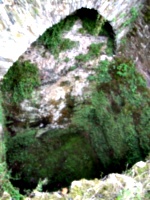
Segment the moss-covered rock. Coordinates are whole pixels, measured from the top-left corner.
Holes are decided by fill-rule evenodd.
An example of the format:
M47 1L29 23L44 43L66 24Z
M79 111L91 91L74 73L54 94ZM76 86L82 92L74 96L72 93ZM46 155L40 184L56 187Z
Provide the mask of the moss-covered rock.
M82 135L74 132L68 129L69 130L52 130L37 138L35 131L29 131L25 133L21 133L15 136L8 141L7 146L8 150L7 155L8 163L12 171L13 177L19 177L19 181L13 181L16 185L20 186L20 180L23 185L24 183L24 189L34 188L40 179L48 178L48 186L44 189L52 190L71 183L71 181L79 179L82 177L86 178L95 177L97 172L96 167L97 160L93 150L89 143L88 139Z
M87 200L92 199L97 200L101 199L102 200L127 200L131 199L134 200L141 199L148 200L150 196L149 189L148 184L149 186L150 178L150 162L146 161L148 162L139 162L134 165L131 169L130 171L134 171L134 169L137 173L137 174L133 176L128 174L129 173L121 174L111 174L107 177L104 178L100 180L97 179L91 180L82 179L78 181L73 181L70 188L70 192L67 194L62 195L61 191L56 192L52 193L41 193L37 191L34 191L35 196L34 196L33 200L37 200L41 199L45 200L49 199L50 200L56 200L60 199L65 200L71 199L76 200ZM136 171L137 167L137 165L139 169L143 169L143 170L142 174L146 174L147 179L143 179L140 171L139 173ZM139 180L136 180L137 175L139 178L140 176ZM26 198L26 200L30 200L30 198ZM142 167L145 166L144 168Z
M3 79L1 88L5 101L6 101L4 105L6 108L9 104L18 103L24 100L24 99L28 99L31 98L31 95L34 89L40 84L39 71L36 65L31 63L30 61L26 61L22 62L18 61L13 64L13 65L9 70ZM6 103L7 101L7 105Z

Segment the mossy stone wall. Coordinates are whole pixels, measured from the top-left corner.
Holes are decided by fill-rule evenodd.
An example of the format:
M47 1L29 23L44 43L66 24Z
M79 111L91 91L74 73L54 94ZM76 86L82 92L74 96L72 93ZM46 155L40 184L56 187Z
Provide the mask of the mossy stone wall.
M129 26L125 26L125 22L129 20L132 16L131 12L130 12L132 8L138 10L140 5L146 0L96 0L98 1L90 0L42 0L44 1L38 0L39 1L31 0L33 1L25 0L16 1L10 0L5 1L0 1L0 58L0 78L2 78L6 73L11 65L17 60L19 56L23 54L26 50L38 37L44 33L46 29L52 26L57 23L62 19L71 14L82 7L91 9L92 8L98 11L99 14L109 21L113 28L116 35L116 41L119 45L120 39L129 31Z

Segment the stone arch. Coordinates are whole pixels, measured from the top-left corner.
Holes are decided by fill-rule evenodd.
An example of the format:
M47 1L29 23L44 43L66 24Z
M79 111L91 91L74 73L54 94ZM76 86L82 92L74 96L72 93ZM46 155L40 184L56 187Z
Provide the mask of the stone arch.
M116 42L118 46L121 38L126 34L129 28L122 25L130 17L130 9L135 6L138 8L140 4L144 2L144 0L88 0L42 0L44 1L38 0L28 1L30 0L14 1L9 1L1 2L0 7L0 70L0 78L3 78L9 68L26 50L38 37L44 33L46 29L52 26L57 23L64 18L82 7L97 10L99 14L105 18L109 22L113 29L116 35Z

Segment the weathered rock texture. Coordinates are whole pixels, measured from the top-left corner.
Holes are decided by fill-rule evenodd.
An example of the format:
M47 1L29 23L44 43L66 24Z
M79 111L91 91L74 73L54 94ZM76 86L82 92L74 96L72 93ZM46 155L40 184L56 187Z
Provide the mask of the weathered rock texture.
M122 174L111 174L103 179L99 180L98 179L92 180L87 180L83 179L78 181L73 181L71 185L69 194L62 194L62 192L55 192L50 194L48 193L41 193L35 190L34 193L34 198L25 198L25 200L31 200L29 199L38 200L48 200L46 199L52 200L56 200L60 199L64 200L68 199L79 200L87 200L91 199L98 200L100 199L105 200L131 200L141 199L148 200L150 196L149 189L150 191L150 183L149 185L150 177L150 163L149 161L145 162L141 161L137 163L136 163L128 173Z
M125 57L129 57L133 59L135 61L137 69L138 69L140 73L142 73L147 81L147 84L149 88L150 86L150 18L149 20L150 12L150 0L146 0L145 5L141 11L136 21L136 22L132 28L132 30L126 35L128 36L123 39L122 39L120 47L121 51L119 52L119 48L118 51L120 54L120 55L124 55Z
M73 108L76 101L80 101L91 92L89 81L87 80L88 76L94 73L93 69L98 63L100 61L105 59L112 60L113 56L107 56L106 54L107 42L108 38L104 36L100 36L84 35L77 31L82 27L82 22L78 19L73 26L70 31L66 32L62 37L71 39L72 41L76 41L77 45L73 48L59 53L57 59L47 50L42 46L37 45L32 45L27 50L18 60L31 60L31 62L36 64L39 70L40 77L41 81L41 85L34 93L32 99L23 101L19 107L19 111L13 107L12 109L7 107L9 110L9 117L12 114L14 120L22 122L29 125L38 124L46 124L51 127L64 127L64 125L68 125L68 123L72 114L71 108ZM95 44L103 44L100 52L97 58L92 58L88 61L83 63L82 64L75 59L75 56L88 53L89 47L92 43ZM16 125L12 127L15 132L19 132L16 129ZM65 62L66 57L69 61ZM73 70L70 68L75 67ZM45 55L43 58L43 54ZM22 123L20 124L22 127Z
M7 1L1 0L0 3L0 66L0 79L7 72L9 68L28 47L48 28L59 22L62 19L71 14L82 7L91 9L92 8L97 10L99 14L109 21L113 28L116 35L116 41L119 45L120 40L127 32L129 28L128 26L125 26L125 22L132 17L130 12L133 7L138 10L140 6L146 0L82 0L41 0L31 0L33 1L25 0L11 0Z

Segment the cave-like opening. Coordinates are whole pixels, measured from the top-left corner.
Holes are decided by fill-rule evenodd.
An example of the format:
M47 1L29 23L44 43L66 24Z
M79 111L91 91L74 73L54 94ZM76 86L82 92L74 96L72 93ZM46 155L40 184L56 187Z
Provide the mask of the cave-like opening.
M74 180L84 178L91 179L100 177L112 172L120 172L125 169L125 159L120 159L119 162L113 159L112 163L105 167L100 160L91 145L91 142L88 134L84 131L75 130L72 126L66 129L60 129L53 130L53 129L46 131L41 137L37 138L37 130L33 130L36 128L30 125L30 127L26 127L24 131L18 132L18 128L14 134L9 125L10 135L7 144L7 161L10 171L11 169L12 182L14 186L20 188L20 192L24 194L28 193L28 190L34 189L37 185L39 180L47 178L49 180L47 185L43 186L43 190L52 191L59 189L62 187L67 186ZM106 52L110 56L114 54L115 50L115 35L110 23L100 16L96 10L92 9L80 8L82 9L76 11L71 17L75 19L81 19L83 27L79 31L80 33L91 35L96 37L103 36L108 37ZM63 48L71 48L66 43L73 44L68 40L61 40L60 36L61 28L67 23L68 19L70 20L69 24L73 24L69 17L63 20L63 21L49 29L44 36L41 36L39 40L34 44L41 44L44 40L44 45L48 48L50 47L50 51L58 56L59 51ZM50 122L48 117L38 122L40 124L44 122L44 127ZM109 149L107 156L113 156L113 150ZM57 43L51 41L56 35ZM73 105L69 105L69 110L72 110ZM97 25L100 25L100 29L97 29ZM51 49L53 45L55 46L54 50ZM120 165L120 160L124 163ZM51 37L47 39L48 35Z
M106 19L102 16L94 9L80 8L82 9L80 9L76 11L77 15L82 20L83 26L84 27L90 30L90 33L94 33L91 31L95 28L95 24L96 26L100 24L101 24L101 28L98 34L99 35L103 36L107 36L108 38L108 48L111 48L111 50L114 54L116 49L115 34L113 28L109 22L110 21L104 20ZM99 15L100 17L100 19L96 25L96 23Z

